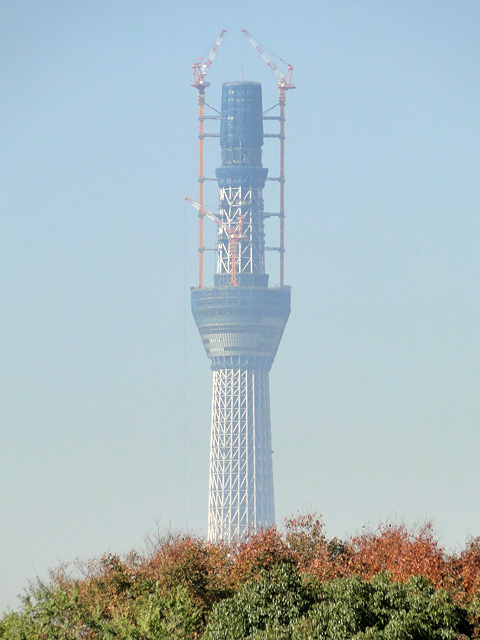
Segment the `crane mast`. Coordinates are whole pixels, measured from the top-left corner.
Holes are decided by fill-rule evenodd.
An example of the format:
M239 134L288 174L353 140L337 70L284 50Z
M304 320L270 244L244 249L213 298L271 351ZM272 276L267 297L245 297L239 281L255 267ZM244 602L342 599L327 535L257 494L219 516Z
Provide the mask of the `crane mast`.
M292 83L292 74L294 67L287 62L288 68L287 72L283 75L280 71L277 66L269 57L256 39L245 29L242 29L244 34L266 63L273 71L277 77L278 81L280 116L279 115L280 129L279 137L280 141L280 174L279 178L280 192L280 210L279 214L280 222L280 286L284 286L284 257L285 251L284 232L285 210L285 121L286 91L290 89L295 89L296 85Z
M199 114L198 118L199 124L199 175L198 179L199 187L199 203L203 208L204 198L204 139L205 135L204 130L204 121L205 89L210 86L210 83L205 81L205 77L209 68L212 64L219 47L226 32L224 28L218 36L208 56L206 61L202 63L203 57L192 65L193 79L191 86L198 90L198 100ZM199 265L199 287L203 288L203 257L204 249L203 226L203 215L199 215L199 241L198 245Z

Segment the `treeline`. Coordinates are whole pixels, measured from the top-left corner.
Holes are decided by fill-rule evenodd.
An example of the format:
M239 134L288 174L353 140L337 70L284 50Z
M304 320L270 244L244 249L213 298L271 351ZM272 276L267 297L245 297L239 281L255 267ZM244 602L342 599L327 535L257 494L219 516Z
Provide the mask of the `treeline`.
M164 638L218 640L378 640L455 640L480 637L480 538L472 539L460 553L447 554L435 538L431 525L409 529L402 525L385 525L344 541L326 538L322 520L313 515L287 520L283 534L274 529L257 534L239 545L211 544L194 535L169 534L150 542L149 551L141 555L133 551L125 557L108 554L94 561L61 566L53 572L47 582L37 582L28 588L18 611L5 613L0 620L0 638L11 640L87 640L100 639L155 640Z

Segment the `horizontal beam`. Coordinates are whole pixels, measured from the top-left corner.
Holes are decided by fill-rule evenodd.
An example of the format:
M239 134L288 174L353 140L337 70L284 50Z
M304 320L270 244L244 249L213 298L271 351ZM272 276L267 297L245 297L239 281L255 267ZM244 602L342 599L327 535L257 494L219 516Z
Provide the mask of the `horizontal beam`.
M278 212L263 212L263 216L264 218L273 217L282 217L282 214Z

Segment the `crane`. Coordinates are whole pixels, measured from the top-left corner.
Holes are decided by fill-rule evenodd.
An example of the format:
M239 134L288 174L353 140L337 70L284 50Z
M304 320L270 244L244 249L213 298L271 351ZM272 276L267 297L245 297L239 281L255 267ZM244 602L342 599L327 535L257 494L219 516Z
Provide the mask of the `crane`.
M205 62L203 62L203 58L200 59L192 65L193 77L193 83L190 85L198 89L204 88L210 86L210 83L205 82L205 76L214 59L226 31L224 28L217 38Z
M285 75L281 73L277 66L268 56L257 40L244 28L242 31L267 64L273 71L279 80L278 85L279 89L283 91L296 88L296 85L292 83L292 73L294 68L292 64L287 63L288 69Z
M205 62L202 57L192 65L193 75L193 81L190 85L198 90L199 120L199 188L199 202L203 208L204 195L204 119L205 89L211 84L205 81L205 77L209 68L211 65L226 31L224 28L218 36ZM203 288L203 253L204 249L203 242L203 216L199 216L199 221L199 288Z
M282 60L288 67L287 72L283 75L274 62L269 57L256 39L244 28L242 31L267 64L273 71L277 77L278 81L280 115L278 119L280 123L280 130L279 134L280 144L280 175L278 179L280 187L280 209L279 213L280 223L280 286L284 286L284 256L285 252L284 243L284 225L285 215L284 204L285 196L284 192L285 176L284 153L285 155L285 117L286 91L290 89L295 89L296 85L292 83L292 74L294 66Z
M243 232L243 216L240 216L237 224L235 228L230 227L217 216L205 208L200 204L186 195L185 200L198 210L201 217L206 216L215 222L218 226L224 230L229 237L230 242L231 260L231 279L230 284L237 287L236 276L237 247L239 240L244 239Z

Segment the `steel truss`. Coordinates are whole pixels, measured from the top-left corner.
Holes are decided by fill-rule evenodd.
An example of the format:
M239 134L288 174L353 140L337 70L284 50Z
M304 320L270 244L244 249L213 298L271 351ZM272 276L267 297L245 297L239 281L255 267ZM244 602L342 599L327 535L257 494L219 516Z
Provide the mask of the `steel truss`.
M236 273L246 273L261 274L265 273L263 202L262 189L250 187L229 187L220 189L219 216L228 227L237 228L240 223L242 237L238 242L236 261ZM232 254L231 239L228 234L223 228L219 227L217 249L217 274L226 274L231 273L232 263Z
M265 370L221 369L213 372L212 418L211 433L209 491L208 539L213 542L223 541L228 543L242 540L247 533L270 527L275 523L269 391L269 372Z

